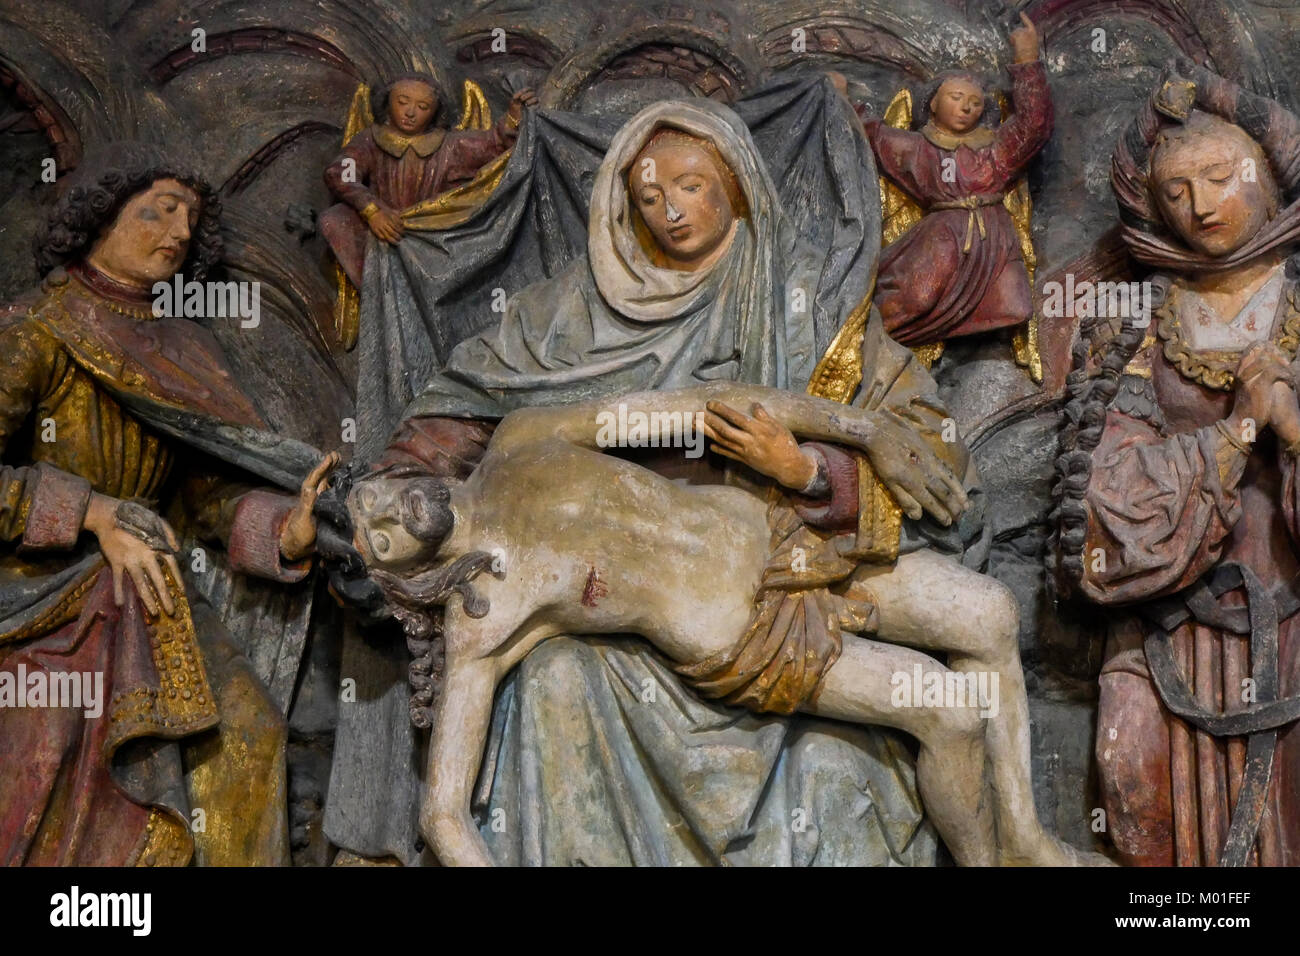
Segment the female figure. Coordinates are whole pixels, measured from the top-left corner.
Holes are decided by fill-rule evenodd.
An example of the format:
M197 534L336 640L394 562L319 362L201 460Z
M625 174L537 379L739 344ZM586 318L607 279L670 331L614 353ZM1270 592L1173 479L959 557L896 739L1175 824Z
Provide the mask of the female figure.
M635 117L615 136L595 177L586 252L556 276L528 286L509 300L499 325L462 343L412 407L375 466L388 475L415 473L464 479L480 459L497 420L516 407L565 403L619 392L732 379L803 389L818 355L860 300L872 269L871 245L863 243L851 279L818 287L830 252L802 244L791 227L746 127L732 111L707 101L659 103ZM750 716L703 701L641 643L612 638L576 642L562 637L526 657L500 692L475 804L489 819L504 813L505 827L483 830L498 861L516 863L658 863L741 862L801 864L819 861L924 863L935 845L914 801L911 762L897 739L873 730L828 733L807 717ZM340 725L344 744L377 773L386 759L396 808L382 833L353 822L363 803L336 798L353 771L336 759L325 831L338 844L366 855L392 854L409 863L420 859L415 813L422 787L416 747L388 750L410 737L405 694L390 709L385 683L370 721L401 721L407 727ZM685 467L681 449L667 449L659 461L644 451L637 459L672 475L718 480L722 473L701 458ZM829 815L792 844L787 837L791 808L817 796L844 811ZM428 647L415 647L416 715L437 667ZM826 487L859 487L853 467L824 475ZM827 88L825 101L848 130L854 118L847 105ZM358 645L355 663L345 653L344 670L358 673L379 651ZM844 193L875 195L869 154L861 165L865 188ZM856 522L854 502L842 502L834 520ZM881 393L898 378L914 386L915 380L893 365ZM870 341L888 343L877 324ZM877 796L868 807L859 797L866 790Z
M1295 581L1300 569L1295 475L1300 434L1292 365L1300 338L1300 286L1291 255L1299 232L1300 124L1287 110L1199 67L1184 64L1166 78L1115 150L1112 183L1123 214L1123 235L1134 257L1154 267L1151 329L1129 322L1110 345L1101 376L1088 386L1076 372L1065 468L1062 550L1082 593L1094 602L1135 612L1114 618L1102 673L1096 749L1111 838L1126 862L1145 865L1294 865L1300 861L1300 734L1295 726L1299 680Z

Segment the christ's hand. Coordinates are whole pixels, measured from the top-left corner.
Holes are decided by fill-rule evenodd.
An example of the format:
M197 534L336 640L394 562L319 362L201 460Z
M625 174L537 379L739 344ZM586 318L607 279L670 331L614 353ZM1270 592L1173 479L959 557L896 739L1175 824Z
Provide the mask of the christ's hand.
M968 506L968 498L961 480L931 448L909 423L885 408L873 416L871 432L865 439L869 459L879 479L909 517L918 520L927 512L944 526L950 525Z

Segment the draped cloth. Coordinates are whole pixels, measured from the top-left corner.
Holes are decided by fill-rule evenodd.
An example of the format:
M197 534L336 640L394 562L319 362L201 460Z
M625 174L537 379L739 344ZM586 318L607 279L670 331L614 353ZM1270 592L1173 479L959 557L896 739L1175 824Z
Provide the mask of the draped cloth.
M440 336L481 323L450 346L382 458L412 457L443 473L464 474L481 454L493 419L518 406L732 377L802 390L820 352L871 287L879 245L879 205L874 163L850 107L825 80L780 83L737 105L735 113L701 101L655 106L628 122L541 111L527 119L497 192L468 224L444 233L403 240L378 269L367 260L367 281L410 279L421 313L385 314L387 334L419 339L425 318L438 317ZM500 864L675 865L927 865L937 845L917 798L912 757L900 736L881 728L860 728L800 715L758 715L699 699L660 655L637 638L556 638L529 654L500 687L473 805L485 839ZM430 862L414 823L423 787L423 744L408 720L405 648L396 632L351 635L345 642L342 672L357 680L357 701L341 709L324 826L330 841L360 854ZM628 227L624 169L661 121L709 138L735 170L752 215L712 270L704 275L670 275L651 266ZM492 288L518 288L503 314L490 311ZM806 309L794 323L788 290L803 287ZM379 404L362 389L358 403L374 428ZM452 313L441 298L453 286L464 294L464 308ZM361 356L379 328L362 326ZM573 199L591 192L590 213ZM797 810L808 826L791 828Z
M798 241L782 211L777 191L758 159L751 137L738 115L711 101L668 101L644 109L615 136L593 186L586 256L555 277L524 289L510 301L500 325L461 343L408 409L405 418L429 415L499 418L514 409L531 405L569 404L601 395L655 388L672 389L724 378L776 386L805 381L812 375L814 342L810 312L816 278L816 252ZM710 141L737 175L749 209L721 258L710 267L690 273L654 265L635 232L626 181L637 154L655 130L667 125Z
M410 230L395 247L368 238L358 341L357 458L375 460L413 399L438 375L449 396L464 389L464 411L487 411L475 374L484 385L521 358L502 341L498 364L466 367L466 378L457 378L449 358L460 342L505 325L502 308L515 311L516 332L540 335L551 317L536 310L563 306L598 316L600 290L577 262L587 262L589 206L604 155L628 117L581 115L549 110L528 111L500 182L478 211L463 224L445 231ZM778 82L735 105L744 127L720 119L723 109L692 102L688 116L706 115L711 138L728 140L732 154L747 139L761 161L737 156L738 174L750 168L762 174L749 188L761 195L763 209L780 208L786 224L763 238L775 255L809 246L815 254L799 258L813 270L807 281L815 361L850 312L870 290L880 243L878 190L873 159L849 107L825 79ZM669 338L684 341L691 326L690 351L703 355L701 341L718 342L719 331L703 320L739 304L731 299L707 308L702 306L695 319L655 325L643 319L631 329L602 328L602 335L632 336L642 350L643 367L623 372L650 385L645 367L670 352ZM777 363L777 342L745 350L747 362ZM576 279L524 297L524 290L573 268ZM583 391L562 381L565 352L551 354L550 383ZM762 271L769 269L756 246L728 264L737 270L751 261ZM776 288L761 287L752 294L768 298ZM806 380L786 370L787 377L801 388ZM679 362L663 378L688 371ZM605 369L609 388L617 385L613 370ZM727 296L747 295L722 284ZM618 187L612 166L605 182ZM749 341L757 343L763 335L754 328ZM613 340L588 343L603 350ZM749 224L768 225L755 215ZM616 325L630 320L620 312ZM777 259L781 271L792 265Z

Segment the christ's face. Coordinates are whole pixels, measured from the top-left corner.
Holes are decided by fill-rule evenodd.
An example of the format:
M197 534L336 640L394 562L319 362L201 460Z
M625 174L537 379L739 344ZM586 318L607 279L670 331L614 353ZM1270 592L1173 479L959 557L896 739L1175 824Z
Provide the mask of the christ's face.
M657 244L674 268L691 271L699 267L719 248L730 232L735 218L723 179L712 158L704 149L684 144L665 144L642 151L629 172L629 186L633 202Z
M438 108L438 99L435 91L426 84L415 80L404 80L394 84L390 90L388 98L389 119L391 124L401 132L410 135L421 133L427 128Z
M348 508L355 530L353 543L368 566L394 572L425 562L436 553L438 545L415 533L430 524L432 509L440 506L433 502L419 480L398 478L374 478L358 482L348 497Z
M1157 202L1165 221L1196 251L1216 258L1230 255L1251 239L1270 218L1272 200L1266 187L1271 171L1244 132L1238 135L1225 124L1221 128L1192 132L1159 145L1152 160L1152 180Z
M945 131L956 134L965 134L974 129L981 119L985 106L983 89L966 79L956 78L944 82L931 100L930 107L932 120L936 126Z
M169 279L179 271L188 254L192 233L198 224L202 201L194 190L173 179L161 179L127 200L112 223L93 245L87 259L90 265L111 278L126 285L144 289L151 288L155 282Z

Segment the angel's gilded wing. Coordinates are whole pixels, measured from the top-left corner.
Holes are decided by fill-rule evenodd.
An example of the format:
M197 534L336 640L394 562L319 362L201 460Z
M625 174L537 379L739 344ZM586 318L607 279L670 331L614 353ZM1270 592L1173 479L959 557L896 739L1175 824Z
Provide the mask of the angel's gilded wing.
M478 84L470 80L465 80L461 91L461 117L455 128L459 130L488 130L492 124L491 108L483 91Z
M371 104L371 91L367 84L361 83L354 93L345 124L343 136L343 145L346 146L354 136L374 123L374 119Z
M1017 234L1032 293L1037 262L1031 234L1032 216L1032 202L1026 177L1022 176L1004 198L1004 205L1010 214ZM1018 328L1013 338L1013 354L1017 364L1027 369L1036 385L1043 382L1043 370L1039 344L1039 318L1036 308L1024 327ZM1006 121L1011 108L1005 95L999 91L997 97L1002 121Z
M879 178L882 219L882 247L891 244L923 217L923 213L919 205L905 192L882 174ZM894 96L884 114L884 123L898 129L910 129L913 115L911 91L904 88Z

